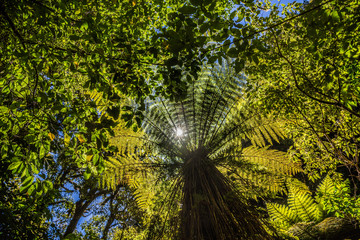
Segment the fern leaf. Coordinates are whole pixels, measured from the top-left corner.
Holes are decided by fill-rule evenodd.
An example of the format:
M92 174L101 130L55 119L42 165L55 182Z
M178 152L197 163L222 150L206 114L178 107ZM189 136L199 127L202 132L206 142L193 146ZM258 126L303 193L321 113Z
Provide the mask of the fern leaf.
M298 193L305 193L311 195L311 191L310 191L308 186L304 183L300 181L297 179L293 178L289 178L287 181L287 186L289 190L289 193L297 194Z
M321 216L321 212L317 204L315 203L313 198L307 193L300 191L296 193L292 192L289 193L288 200L289 207L294 210L301 221L307 222L319 220Z
M329 175L326 175L326 176L318 186L317 189L317 197L320 197L326 195L330 195L334 194L336 190L334 182Z
M288 206L275 203L267 203L266 206L270 217L274 222L279 223L285 228L286 228L294 224L299 220L295 212L290 208Z
M301 167L297 164L292 162L287 158L286 153L277 150L269 149L268 150L269 146L262 148L257 148L253 146L249 146L251 147L244 148L242 156L248 161L254 163L262 165L267 169L272 172L282 174L291 175L301 171Z

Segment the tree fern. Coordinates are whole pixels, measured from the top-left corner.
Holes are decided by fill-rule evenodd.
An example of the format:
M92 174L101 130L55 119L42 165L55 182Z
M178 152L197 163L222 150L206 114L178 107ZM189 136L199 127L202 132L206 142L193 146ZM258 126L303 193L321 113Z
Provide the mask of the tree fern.
M173 102L159 98L148 104L143 127L148 139L162 160L163 166L169 170L166 175L177 179L172 192L180 192L181 198L181 205L180 222L177 239L270 239L258 218L258 214L249 207L244 196L234 189L233 184L224 173L228 170L236 170L238 175L253 176L246 179L242 177L243 181L265 182L266 173L273 177L274 182L279 180L274 173L287 174L296 172L300 168L287 162L285 155L278 151L272 150L265 146L279 140L282 136L281 132L273 121L260 116L256 111L248 108L242 94L243 77L235 74L228 68L219 68L206 69L199 74L199 79L190 83L187 94L181 101ZM246 148L252 143L254 148ZM180 128L183 134L177 134Z
M230 170L235 171L242 183L250 183L241 186L243 191L252 186L263 187L273 191L281 190L280 185L286 174L293 174L301 169L297 166L290 163L282 152L269 149L268 145L284 136L275 122L268 118L260 117L258 113L248 108L241 94L243 77L229 74L228 70L220 69L207 69L200 74L200 79L191 83L186 97L177 103L159 98L152 102L148 102L143 127L145 133L135 132L121 125L116 131L116 135L110 143L117 146L118 152L108 156L107 165L101 179L103 186L113 189L116 184L124 183L135 189L135 197L142 208L147 208L152 192L146 189L148 178L145 174L151 169L162 171L167 178L175 178L172 190L168 195L168 204L174 204L176 197L181 194L181 211L178 230L174 232L177 238L184 239L271 239L263 227L258 215L246 202L244 195L237 191L229 178L223 174ZM183 134L177 134L180 128ZM149 146L152 154L148 153Z

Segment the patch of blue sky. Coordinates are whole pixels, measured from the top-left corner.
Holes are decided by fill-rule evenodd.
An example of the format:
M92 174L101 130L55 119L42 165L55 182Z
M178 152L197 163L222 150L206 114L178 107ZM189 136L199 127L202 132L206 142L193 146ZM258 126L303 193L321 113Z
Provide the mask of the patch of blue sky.
M306 0L270 0L269 3L273 6L277 6L278 12L280 17L286 17L282 14L284 7L285 7L290 4L296 3L301 4L306 4L310 1ZM229 46L229 48L233 47L234 45L233 46L234 37L230 35L229 37L222 42L221 43L217 42L210 42L208 43L209 47L212 45L214 49L218 49L223 47L226 42L226 41L230 41ZM236 14L234 18L231 19L236 23L235 26L236 28L240 29L245 26L250 24L251 26L251 22L249 22L249 19L244 18L240 20L238 19L238 15ZM265 18L269 16L270 12L270 10L264 9L259 9L261 10L259 14L259 16ZM237 4L235 5L234 5L230 12L234 12L238 11L244 7L245 6ZM261 0L257 2L264 2L267 0ZM260 34L261 35L262 30L260 29L259 35ZM216 59L215 63L219 63L218 59L217 61ZM251 38L252 37L248 38L250 40ZM246 36L243 37L247 38Z

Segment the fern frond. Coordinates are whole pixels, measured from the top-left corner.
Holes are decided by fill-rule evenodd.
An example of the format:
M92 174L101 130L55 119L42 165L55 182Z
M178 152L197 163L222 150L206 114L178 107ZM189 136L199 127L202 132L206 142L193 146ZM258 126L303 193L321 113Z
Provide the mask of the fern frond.
M254 194L263 196L268 193L273 193L284 192L284 187L283 189L285 179L279 175L273 174L267 172L255 171L241 171L239 175L248 182L247 187L251 186L258 190L254 190ZM252 195L251 198L257 198L256 196ZM244 191L249 191L245 189L244 189ZM261 191L261 194L259 194L259 191ZM249 193L245 193L248 195L249 197Z
M285 138L284 134L281 128L277 122L271 121L269 120L270 118L265 119L265 118L255 115L254 117L248 120L250 127L246 133L246 137L250 139L252 145L260 147L265 147L265 146L273 143L274 141L279 143L281 138Z
M318 198L319 196L330 195L335 193L336 189L334 182L329 175L326 175L326 176L318 186L317 189L317 194Z
M99 92L94 89L93 90L89 91L91 90L86 91L86 96L88 96L89 100L93 102L96 105L99 112L103 112L103 111L106 107L106 101L103 97L103 93L101 92Z
M103 94L102 92L97 92L95 89L91 91L90 94L90 100L91 98L93 102L94 101L96 105L99 105L102 98Z
M155 192L152 186L153 186L153 183L154 179L152 179L152 176L148 176L148 178L144 179L142 179L141 183L140 181L138 187L136 188L134 192L134 196L139 207L143 210L149 210L149 208L155 195Z
M271 149L267 146L262 148L258 148L254 146L249 146L251 147L244 148L242 153L242 157L244 157L247 161L261 165L265 167L269 171L280 174L292 175L297 173L301 171L301 167L299 164L291 162L288 159L285 152L282 152L277 150Z
M314 200L311 196L311 195L305 192L298 191L297 193L291 192L289 193L288 200L289 207L294 210L301 221L308 222L312 221L316 221L320 219L322 215L322 212L319 207L314 201Z
M227 155L228 158L235 159L229 164L241 170L237 173L241 178L253 183L254 187L262 188L271 192L280 192L284 190L284 184L286 176L289 176L301 171L301 167L297 164L290 162L284 152L271 149L268 146L264 148L259 148L252 146L245 148L241 151L232 153L232 156Z
M286 229L287 228L299 221L297 214L290 208L288 206L275 203L267 203L266 205L270 218L276 223L277 223Z
M106 163L106 169L103 173L100 178L100 184L103 188L112 189L116 189L117 186L122 185L126 185L130 187L134 192L134 196L135 200L140 208L144 210L148 209L149 205L154 197L154 193L151 189L151 183L149 181L152 175L148 172L152 168L154 168L154 164L138 160L134 158L117 157L109 157Z
M301 220L306 222L313 221L317 221L323 216L323 212L319 205L315 201L311 194L312 194L307 185L297 179L288 179L287 184L289 191L288 201L289 207L293 209Z
M287 186L289 190L289 193L297 194L298 193L303 193L311 195L312 194L309 188L306 184L295 178L289 178L287 181Z
M103 188L115 190L120 185L125 185L129 187L133 190L135 200L140 208L145 210L148 206L153 196L153 193L150 188L149 177L151 177L149 171L150 169L154 168L154 163L150 160L148 155L150 150L144 139L144 133L140 131L135 132L131 129L125 127L125 122L120 120L119 124L114 130L115 136L110 137L110 144L117 147L117 152L112 152L110 156L107 156L105 163L105 169L99 178L100 184Z

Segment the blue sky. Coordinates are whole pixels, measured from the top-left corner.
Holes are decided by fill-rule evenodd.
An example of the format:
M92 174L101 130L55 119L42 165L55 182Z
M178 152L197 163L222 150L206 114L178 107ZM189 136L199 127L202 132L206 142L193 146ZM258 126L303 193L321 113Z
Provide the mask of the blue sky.
M279 1L281 2L279 3L286 4L294 2L298 2L302 3L304 1L300 0L281 0ZM280 2L278 1L276 0L272 0L273 3L278 3L276 2Z

